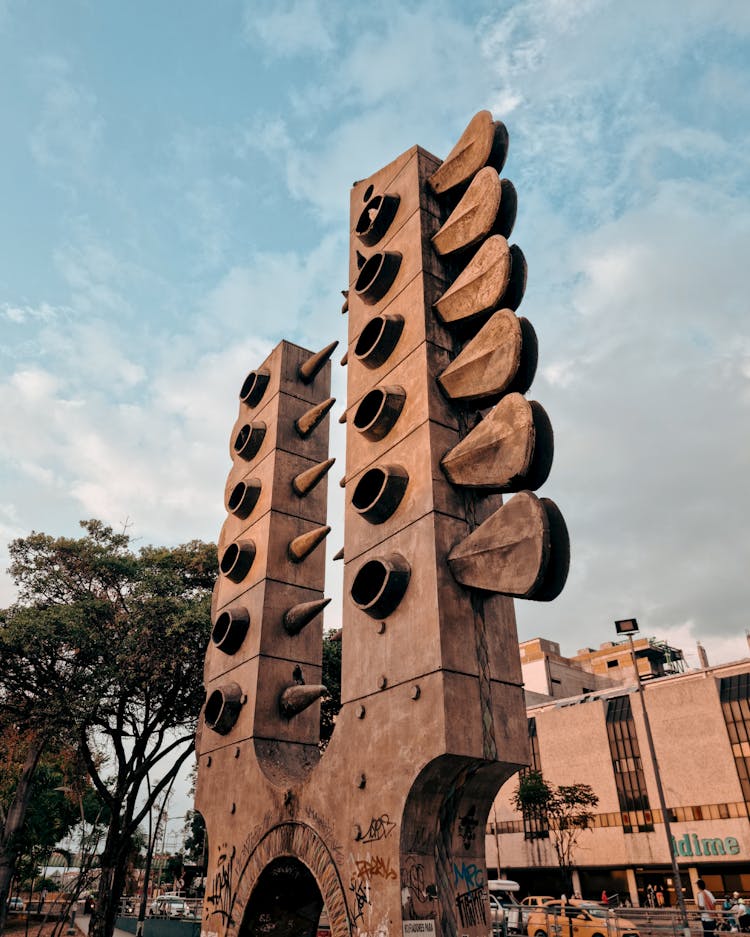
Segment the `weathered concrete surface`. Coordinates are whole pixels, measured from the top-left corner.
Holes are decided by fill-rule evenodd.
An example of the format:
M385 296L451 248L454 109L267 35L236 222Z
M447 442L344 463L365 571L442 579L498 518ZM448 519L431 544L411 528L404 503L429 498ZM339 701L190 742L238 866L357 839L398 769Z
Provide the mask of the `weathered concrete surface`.
M220 538L220 556L239 540L253 542L256 558L242 583L221 575L214 598L214 619L239 604L247 608L250 621L245 639L233 655L211 646L206 659L207 696L240 687L244 696L235 722L224 734L204 723L199 735L197 804L207 821L210 859L202 932L208 934L313 935L324 902L334 937L399 937L410 934L485 937L489 929L483 830L496 789L527 759L527 736L512 594L543 598L551 542L563 543L542 502L527 493L517 496L541 505L531 519L503 509L501 495L476 491L468 457L459 447L477 421L461 400L499 400L507 389L530 383L537 355L532 331L524 332L512 312L524 291L525 263L516 246L504 247L500 283L454 291L445 305L458 330L435 314L434 307L471 262L474 247L500 225L508 236L510 213L502 209L503 198L515 205L513 188L496 180L507 146L506 130L485 112L475 118L446 165L416 146L352 188L348 300L346 497L342 706L332 741L321 759L316 746L319 692L325 486L316 484L301 500L295 480L314 476L327 459L327 418L310 420L329 407L329 364L316 371L321 358L283 342L259 369L261 393L251 377L229 445L234 462L227 485L228 499L241 481L260 480L257 502L245 519L229 514ZM485 379L482 362L496 360L491 347L464 356L474 360L453 379L450 365L499 304L506 309L503 329L488 329L489 342L505 343L501 381ZM496 487L519 491L532 471L539 420L512 422L513 456ZM445 225L467 185L480 212L482 190L494 192L489 221L455 238ZM452 574L448 556L456 557L482 580L481 591ZM262 422L266 430L254 456L243 455L248 435ZM485 555L502 555L501 576L473 548L478 534ZM440 464L449 451L461 455L452 480ZM449 234L443 260L432 242L441 228ZM447 396L437 380L441 373L458 391ZM523 540L522 557L504 548ZM497 522L509 516L510 531Z

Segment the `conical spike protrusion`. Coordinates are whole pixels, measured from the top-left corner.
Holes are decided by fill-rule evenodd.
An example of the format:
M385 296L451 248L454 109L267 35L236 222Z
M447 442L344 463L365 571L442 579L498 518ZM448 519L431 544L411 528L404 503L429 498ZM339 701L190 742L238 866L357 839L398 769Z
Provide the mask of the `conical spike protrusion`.
M535 331L527 319L517 317L509 308L497 311L443 372L437 377L440 387L450 400L473 405L488 406L497 402L503 394L513 391L523 394L530 388L536 370L538 355L538 345Z
M342 294L344 297L344 301L341 308L341 313L346 314L349 309L349 290L342 290Z
M330 358L339 343L336 340L306 360L298 369L298 374L299 378L303 383L308 384L312 382L316 376L322 369Z
M331 397L321 403L314 406L295 421L295 427L299 435L303 438L307 438L323 420L335 402L335 398Z
M553 437L551 425L544 409L535 401L529 402L521 394L513 393L503 398L478 425L441 459L442 469L452 484L470 488L505 492L526 489L533 490L541 486L548 476L552 461Z
M302 712L322 697L328 695L328 689L323 685L293 685L284 689L279 698L279 710L285 718L290 719Z
M331 598L323 598L323 599L297 604L285 612L283 618L283 624L286 631L289 635L297 635L309 624L314 620L317 616L330 602Z
M289 557L293 563L300 563L316 549L319 544L323 541L331 530L330 526L322 526L309 531L295 538L289 543L288 550Z
M347 412L345 409L338 419L339 424L345 424L347 421Z
M568 532L563 517L556 505L548 499L541 499L524 490L512 498L451 550L448 556L448 564L456 581L467 587L522 598L549 601L559 596L567 577L570 555Z
M335 458L331 458L313 466L297 475L292 482L292 487L295 493L300 497L306 496L326 475L335 461Z
M333 561L345 560L344 559L344 551L343 547L332 557Z
M348 349L347 351L342 357L340 360L340 365L345 367L348 363Z
M505 125L499 121L494 121L491 112L484 110L477 113L471 120L447 158L428 180L430 186L436 194L441 194L469 181L480 169L489 164L498 172L502 169L507 155L508 143L508 134Z

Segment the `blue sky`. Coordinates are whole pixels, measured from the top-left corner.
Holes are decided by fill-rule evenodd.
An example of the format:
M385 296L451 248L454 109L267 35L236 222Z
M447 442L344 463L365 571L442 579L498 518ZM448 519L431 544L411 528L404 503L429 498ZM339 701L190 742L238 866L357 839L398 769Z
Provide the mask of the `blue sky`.
M529 260L529 286L521 311L533 322L540 339L540 369L530 395L546 407L556 432L556 461L542 493L557 500L571 528L573 559L567 591L552 605L516 604L521 638L543 635L559 641L567 652L612 638L612 619L637 615L645 631L676 641L695 662L695 640L702 639L713 661L747 655L750 361L748 248L750 228L750 6L742 0L694 2L579 0L349 4L296 0L290 3L0 0L0 394L0 566L9 540L32 529L75 534L78 518L94 516L129 528L142 543L218 537L237 387L282 336L314 349L346 334L339 290L346 285L349 186L415 143L444 157L474 112L485 107L507 123L512 143L505 173L519 189L519 219L513 236ZM342 436L335 425L330 552L341 546ZM0 604L12 601L12 586L0 578ZM336 396L344 401L344 370L336 367ZM329 591L341 602L334 568Z

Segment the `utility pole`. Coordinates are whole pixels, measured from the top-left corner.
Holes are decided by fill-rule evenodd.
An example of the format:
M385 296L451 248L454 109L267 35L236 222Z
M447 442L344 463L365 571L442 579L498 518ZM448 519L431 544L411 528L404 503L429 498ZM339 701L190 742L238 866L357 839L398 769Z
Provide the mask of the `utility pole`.
M677 901L685 937L689 937L690 929L684 897L681 878L676 856L672 846L672 839L669 809L666 804L665 796L646 705L644 689L637 663L632 634L639 630L636 619L615 621L617 632L626 634L629 642L631 658L635 674L648 747L655 778L660 808L662 815L668 851L670 856Z

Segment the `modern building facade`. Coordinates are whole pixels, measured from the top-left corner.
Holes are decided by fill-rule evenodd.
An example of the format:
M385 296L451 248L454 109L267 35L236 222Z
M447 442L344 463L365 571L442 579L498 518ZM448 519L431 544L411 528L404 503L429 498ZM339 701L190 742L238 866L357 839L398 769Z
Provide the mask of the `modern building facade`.
M598 898L604 890L643 905L649 885L662 888L670 903L676 903L670 855L643 720L643 713L628 644L610 644L564 659L555 643L537 639L520 646L529 705L527 711L532 766L554 785L588 783L599 798L592 829L582 832L575 853L574 887L586 897ZM644 697L671 822L672 843L688 898L694 893L691 884L701 876L715 895L733 891L750 892L750 660L686 671L680 651L641 637L635 643L637 665L644 683ZM502 788L492 810L486 840L489 873L517 879L527 894L560 894L560 877L544 816L524 816L513 809L511 798L519 783L516 776Z

